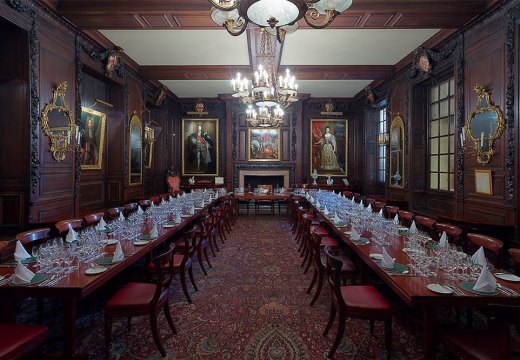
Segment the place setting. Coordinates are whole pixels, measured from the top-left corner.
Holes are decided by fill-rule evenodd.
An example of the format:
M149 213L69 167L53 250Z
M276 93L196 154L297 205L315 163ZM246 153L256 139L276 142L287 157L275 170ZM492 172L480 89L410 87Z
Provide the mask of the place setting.
M158 231L157 226L155 223L152 227L152 228L148 234L142 234L138 239L133 242L134 245L138 246L142 246L147 244L152 240L158 238Z
M29 286L41 283L49 278L48 274L40 273L36 274L34 273L21 263L19 262L17 265L13 276L8 283L9 286Z
M391 257L388 253L384 247L383 247L379 265L383 269L390 275L406 274L410 274L407 266L403 264L395 262L394 258ZM371 256L372 258L372 253Z
M346 233L349 237L349 239L357 245L366 245L370 243L370 240L367 238L361 236L353 226L352 229L349 233L348 235L346 231Z
M125 258L121 245L121 243L118 243L114 252L112 256L104 257L97 261L97 264L102 266L113 265L122 262Z

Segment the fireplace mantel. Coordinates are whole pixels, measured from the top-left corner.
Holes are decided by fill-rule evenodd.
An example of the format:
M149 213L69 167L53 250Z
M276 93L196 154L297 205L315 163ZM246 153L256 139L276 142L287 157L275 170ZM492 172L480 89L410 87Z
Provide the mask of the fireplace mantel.
M282 164L235 164L233 174L233 183L234 187L244 187L244 176L284 176L284 181L283 186L287 188L291 187L291 184L294 184L294 165Z

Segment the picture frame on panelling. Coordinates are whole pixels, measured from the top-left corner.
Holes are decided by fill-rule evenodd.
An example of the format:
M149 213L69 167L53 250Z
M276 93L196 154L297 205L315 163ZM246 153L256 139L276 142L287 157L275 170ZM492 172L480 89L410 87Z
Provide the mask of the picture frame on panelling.
M280 161L280 128L248 128L248 161Z
M82 107L81 121L77 128L81 135L80 140L80 162L82 170L98 170L102 168L103 155L105 136L106 118L106 114L87 107Z
M182 119L182 176L195 176L199 175L218 176L218 158L219 154L218 143L218 119Z
M348 142L348 120L311 119L310 126L310 175L316 170L319 176L347 176Z

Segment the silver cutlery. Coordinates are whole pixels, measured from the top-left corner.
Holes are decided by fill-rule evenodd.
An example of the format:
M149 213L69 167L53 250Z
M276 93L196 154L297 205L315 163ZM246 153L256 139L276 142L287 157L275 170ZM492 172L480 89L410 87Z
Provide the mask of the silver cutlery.
M457 287L453 285L445 285L443 286L453 291L456 295L461 296L465 296L465 294L462 290Z
M50 277L49 277L38 285L39 286L45 286L53 280L55 279L56 275L57 274L55 274Z
M497 286L498 290L502 290L504 293L509 294L511 295L509 296L520 296L520 294L514 290L502 285L499 283L497 283Z

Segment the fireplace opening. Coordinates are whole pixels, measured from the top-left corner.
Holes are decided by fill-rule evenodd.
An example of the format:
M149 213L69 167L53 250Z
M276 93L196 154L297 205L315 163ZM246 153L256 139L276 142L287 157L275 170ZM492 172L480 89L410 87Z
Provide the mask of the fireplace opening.
M252 192L258 185L272 185L273 190L278 187L284 186L284 175L244 175L244 186L249 187Z

